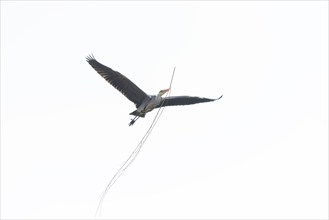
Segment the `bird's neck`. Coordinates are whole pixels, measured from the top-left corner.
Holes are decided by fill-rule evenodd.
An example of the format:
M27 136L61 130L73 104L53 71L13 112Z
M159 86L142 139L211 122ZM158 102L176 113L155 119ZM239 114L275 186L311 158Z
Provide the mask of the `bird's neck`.
M155 98L157 100L161 100L162 99L161 94L157 94Z

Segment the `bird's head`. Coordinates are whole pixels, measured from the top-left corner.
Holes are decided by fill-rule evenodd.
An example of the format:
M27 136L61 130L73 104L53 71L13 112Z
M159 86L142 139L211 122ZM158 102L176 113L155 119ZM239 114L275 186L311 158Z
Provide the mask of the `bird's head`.
M165 90L160 90L158 96L162 96L163 95L171 89L163 89Z

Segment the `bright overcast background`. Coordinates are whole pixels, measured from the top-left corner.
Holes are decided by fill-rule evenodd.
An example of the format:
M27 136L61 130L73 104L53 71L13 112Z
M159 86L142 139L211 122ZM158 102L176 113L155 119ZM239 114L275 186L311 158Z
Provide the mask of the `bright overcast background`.
M113 175L137 145L155 116L155 111L128 127L134 105L97 74L84 59L91 52L98 61L124 74L150 95L168 87L173 68L177 67L171 95L188 95L215 98L223 94L223 98L216 102L180 107L166 107L161 118L135 161L110 190L103 204L102 218L274 218L316 219L328 218L328 1L272 1L148 2L88 2L45 2L1 1L1 218L94 218L99 196Z

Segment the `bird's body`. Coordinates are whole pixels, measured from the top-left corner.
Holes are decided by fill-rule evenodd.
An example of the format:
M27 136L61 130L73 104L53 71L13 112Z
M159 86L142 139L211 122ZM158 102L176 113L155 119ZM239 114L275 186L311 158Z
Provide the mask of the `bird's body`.
M153 95L146 97L142 104L138 106L136 110L129 114L132 115L139 116L144 118L146 113L151 111L159 105L160 105L161 101L162 101L162 97L158 95Z
M107 81L124 95L131 101L135 104L136 110L130 113L130 115L134 115L135 117L130 123L129 125L133 125L136 120L140 117L145 117L146 114L156 108L164 106L189 105L198 103L214 101L219 99L223 96L217 99L213 99L196 97L188 96L174 96L163 98L161 97L171 89L166 89L162 90L156 95L148 95L138 87L131 81L126 77L120 73L100 63L90 54L86 59L89 64Z

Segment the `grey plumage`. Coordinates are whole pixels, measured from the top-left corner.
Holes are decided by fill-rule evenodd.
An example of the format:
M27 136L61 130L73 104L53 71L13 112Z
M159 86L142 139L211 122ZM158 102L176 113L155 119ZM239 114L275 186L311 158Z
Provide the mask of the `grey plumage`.
M162 90L156 95L148 95L136 85L126 77L120 73L100 63L95 59L93 55L86 56L87 61L96 71L101 76L115 88L119 91L131 101L135 104L136 110L129 114L136 116L132 120L129 125L133 125L136 120L140 117L145 117L146 113L151 111L155 108L158 108L162 106L166 106L189 105L194 104L214 101L220 99L222 96L216 99L205 98L190 96L174 96L163 98L161 96L170 90L168 89Z
M209 102L217 100L221 98L222 96L216 99L204 98L192 96L169 96L171 97L163 98L162 103L155 107L157 108L161 106L171 106L184 105L199 104L197 103Z
M148 95L126 77L120 73L100 63L95 59L93 55L90 55L86 57L88 63L108 82L125 96L131 101L138 107L144 100Z

